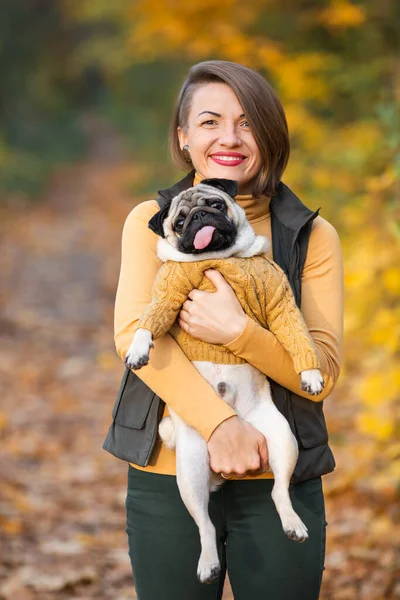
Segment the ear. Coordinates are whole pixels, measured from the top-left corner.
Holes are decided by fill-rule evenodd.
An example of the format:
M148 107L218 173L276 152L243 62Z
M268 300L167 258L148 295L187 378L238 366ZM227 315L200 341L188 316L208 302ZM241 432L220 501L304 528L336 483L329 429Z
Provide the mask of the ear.
M202 184L206 184L221 190L225 192L234 198L238 193L238 182L235 180L215 178L211 178L209 179L205 179L200 182Z
M155 233L163 238L165 238L164 230L163 225L164 220L167 218L169 212L170 204L167 204L151 218L148 223L148 227Z
M181 149L187 142L187 137L183 130L179 125L177 128L177 133Z

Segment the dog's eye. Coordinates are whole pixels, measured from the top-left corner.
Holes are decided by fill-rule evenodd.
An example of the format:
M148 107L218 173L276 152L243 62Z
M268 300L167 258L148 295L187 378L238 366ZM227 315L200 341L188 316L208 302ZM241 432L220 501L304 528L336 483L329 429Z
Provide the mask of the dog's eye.
M182 228L185 221L185 219L179 219L175 222L174 227L177 230Z
M220 201L214 201L209 205L213 208L220 210L225 205Z

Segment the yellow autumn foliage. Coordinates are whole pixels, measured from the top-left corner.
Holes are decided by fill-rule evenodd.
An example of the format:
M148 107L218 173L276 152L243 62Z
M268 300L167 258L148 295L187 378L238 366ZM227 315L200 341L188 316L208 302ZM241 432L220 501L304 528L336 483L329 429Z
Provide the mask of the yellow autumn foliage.
M348 0L333 0L328 7L321 12L319 17L321 22L327 25L331 28L342 28L357 27L364 23L366 16L363 7L347 1Z

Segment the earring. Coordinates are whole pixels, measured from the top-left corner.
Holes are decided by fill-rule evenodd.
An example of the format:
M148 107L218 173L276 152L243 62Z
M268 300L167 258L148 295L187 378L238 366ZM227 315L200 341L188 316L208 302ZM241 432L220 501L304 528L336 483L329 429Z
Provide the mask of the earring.
M192 161L191 159L189 146L186 144L185 144L182 149L183 154L186 161L186 162L191 163Z

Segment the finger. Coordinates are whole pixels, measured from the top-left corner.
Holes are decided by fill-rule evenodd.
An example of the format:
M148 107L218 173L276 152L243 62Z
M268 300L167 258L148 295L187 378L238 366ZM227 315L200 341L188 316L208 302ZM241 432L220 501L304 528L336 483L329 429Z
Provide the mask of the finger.
M192 307L192 300L186 300L182 305L181 309L186 310L184 311L190 312L190 308Z
M193 337L194 335L193 324L184 322L182 321L183 324L182 329L188 333Z
M209 269L205 271L204 272L204 273L212 282L217 289L225 284L229 287L229 285L223 276L220 272L220 271L213 269Z
M187 325L183 320L179 319L178 322L179 326L185 331L188 332L188 327Z
M189 298L192 300L193 300L197 297L203 293L204 292L202 292L196 288L195 288L189 292L188 297Z
M239 479L241 479L247 476L248 472L247 470L246 472L245 472L242 474L235 473L235 476Z
M179 314L180 319L187 323L189 323L191 317L190 313L186 310L184 310L182 309Z
M269 458L268 449L265 438L264 437L264 441L260 443L258 447L259 451L260 461L260 469L265 470L267 470L269 465Z
M255 470L249 470L248 475L251 477L255 477L261 474L263 474L262 473L261 469L257 469Z

